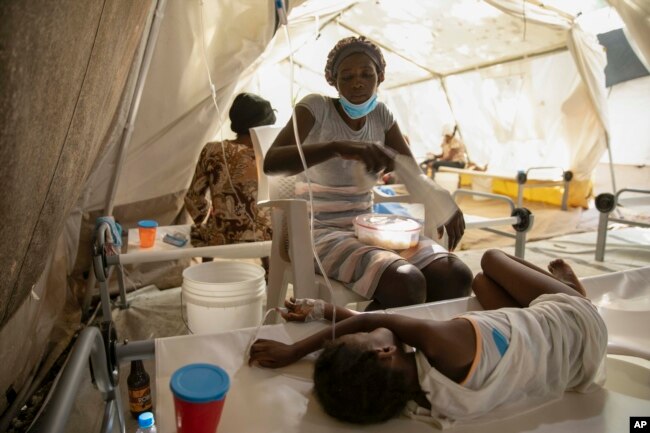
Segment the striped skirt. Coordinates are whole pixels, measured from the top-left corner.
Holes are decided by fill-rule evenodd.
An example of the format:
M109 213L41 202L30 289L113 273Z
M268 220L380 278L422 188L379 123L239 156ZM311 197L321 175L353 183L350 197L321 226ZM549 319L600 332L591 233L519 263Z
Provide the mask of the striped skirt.
M422 269L437 259L451 255L446 249L434 241L421 235L418 245L405 250L396 251L366 244L357 239L353 230L326 227L314 228L314 241L317 252L327 276L341 282L347 287L367 299L372 299L374 292L383 273L390 265L399 260L405 260L417 267L418 269ZM321 271L316 267L316 273Z

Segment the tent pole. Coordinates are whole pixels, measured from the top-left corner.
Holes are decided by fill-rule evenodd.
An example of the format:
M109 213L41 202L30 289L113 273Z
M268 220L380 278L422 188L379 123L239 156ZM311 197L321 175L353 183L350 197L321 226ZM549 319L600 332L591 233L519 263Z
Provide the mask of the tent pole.
M445 80L445 77L440 76L440 84L451 112L455 125L458 129L458 133L461 139L462 139L462 131L458 122L458 120L454 111L448 92Z
M456 70L447 73L443 76L456 75L471 71L475 71L487 68L493 66L505 64L533 58L558 53L563 52L568 50L566 44L554 47L550 49L538 52L516 56L517 57L505 58L500 60L488 62L474 66Z
M610 173L612 185L612 194L616 194L617 191L615 179L614 165L613 160L610 143L609 136L609 134L605 130L605 135L607 151L608 153L609 163Z
M419 78L412 81L398 84L391 87L384 88L384 90L394 90L399 88L421 83L434 79L438 79L442 77L446 77L465 73L471 71L478 71L493 66L505 64L533 58L567 51L566 45L563 46L544 51L510 58L506 58L498 61L494 61L474 66L456 70L433 77L429 77Z
M367 38L370 40L376 45L381 48L390 52L413 64L432 75L433 76L429 78L440 78L441 74L431 69L426 66L421 64L410 58L405 56L389 47L373 39ZM363 34L346 23L339 22L338 24L342 27L358 35L362 35Z
M440 77L440 87L442 87L442 90L445 95L445 99L447 100L447 105L449 105L449 111L451 111L451 115L454 119L454 123L458 126L458 118L456 117L456 113L454 113L454 107L452 107L451 103L451 99L449 99L449 93L447 90L447 84L445 81L445 77ZM460 127L458 127L458 132L460 132Z
M135 119L137 115L146 78L154 51L163 17L166 4L166 0L157 0L157 4L154 13L153 19L146 44L141 65L139 71L134 93L131 103L127 120L124 127L124 131L118 149L118 157L116 163L115 170L112 177L104 208L104 215L112 215L119 178L133 132Z
M616 186L614 165L612 153L610 145L609 132L605 131L606 146L608 155L610 174L612 185L612 194L616 194L617 190ZM608 100L612 91L612 87L610 87L607 96Z
M353 3L336 13L335 13L329 18L320 23L320 21L317 22L318 26L318 30L317 34L320 35L320 32L327 26L334 21L338 19L345 13L353 8L357 3ZM289 59L289 56L296 52L304 46L308 42L306 42L301 45L293 48L293 52L285 57L281 58L278 62L279 63L288 59ZM317 72L320 74L323 72Z

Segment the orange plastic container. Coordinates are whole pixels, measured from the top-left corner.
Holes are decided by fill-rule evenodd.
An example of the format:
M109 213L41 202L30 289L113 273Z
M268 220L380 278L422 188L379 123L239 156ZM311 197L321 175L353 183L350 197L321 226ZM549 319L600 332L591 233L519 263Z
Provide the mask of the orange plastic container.
M142 220L138 222L138 226L140 242L140 248L150 248L155 244L156 232L158 224L156 221L150 220Z

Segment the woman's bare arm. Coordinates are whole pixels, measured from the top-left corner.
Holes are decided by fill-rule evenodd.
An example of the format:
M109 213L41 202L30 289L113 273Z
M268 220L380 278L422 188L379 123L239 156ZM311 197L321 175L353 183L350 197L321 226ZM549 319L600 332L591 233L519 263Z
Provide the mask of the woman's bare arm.
M406 141L402 132L397 122L395 122L391 128L386 132L385 141L386 146L401 154L406 155L413 157L409 145Z
M270 175L294 175L304 170L296 144L294 132L293 119L290 119L280 132L265 156L264 165L264 172ZM330 159L336 155L335 143L320 143L303 148L308 167L310 167ZM296 106L295 111L296 121L299 133L299 138L302 143L308 135L316 121L309 110L301 106Z
M391 162L378 146L373 143L345 140L338 140L322 143L313 143L302 148L308 168L336 157L359 160L364 162L370 172L378 172L387 167ZM270 175L294 175L304 170L296 143L292 119L291 118L278 135L265 157L264 166L264 172ZM295 115L301 143L304 141L313 127L315 120L311 112L306 108L299 105L295 107Z

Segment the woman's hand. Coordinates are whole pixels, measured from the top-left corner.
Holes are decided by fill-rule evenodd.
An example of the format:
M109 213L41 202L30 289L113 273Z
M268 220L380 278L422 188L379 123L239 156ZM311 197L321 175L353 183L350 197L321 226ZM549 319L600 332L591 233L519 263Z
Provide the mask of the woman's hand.
M464 233L465 229L465 224L464 217L462 212L459 208L456 213L452 217L447 224L442 227L438 227L438 235L440 238L443 234L443 227L447 231L449 243L448 248L451 251L453 251L459 243Z
M278 368L289 365L299 360L300 357L294 345L288 345L277 341L262 339L257 339L250 348L249 366L255 363L263 367L270 368Z
M365 142L344 140L336 142L336 151L343 159L352 159L360 161L364 163L368 172L374 173L378 173L383 170L392 171L393 166L393 162L386 152L379 144L372 142Z

